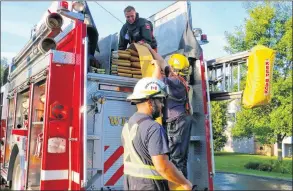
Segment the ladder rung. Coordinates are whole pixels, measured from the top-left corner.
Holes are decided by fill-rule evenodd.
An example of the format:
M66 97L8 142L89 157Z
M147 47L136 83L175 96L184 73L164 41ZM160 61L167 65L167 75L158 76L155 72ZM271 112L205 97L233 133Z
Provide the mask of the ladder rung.
M202 139L200 137L202 136L190 136L190 141L198 141Z
M238 91L240 92L210 92L210 97L211 101L229 100L230 99L241 99L242 93L242 91Z
M87 171L102 171L102 169L100 168L88 168Z
M32 186L28 186L28 190L40 190L40 186L36 185L30 185Z
M100 140L101 139L99 135L88 135L87 138L89 140Z

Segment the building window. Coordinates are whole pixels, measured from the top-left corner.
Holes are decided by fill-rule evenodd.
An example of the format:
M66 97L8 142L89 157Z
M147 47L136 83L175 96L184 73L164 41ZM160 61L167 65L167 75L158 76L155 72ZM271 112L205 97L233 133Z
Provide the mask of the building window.
M16 128L28 128L28 118L29 100L29 92L27 89L25 92L19 93L17 97L16 114L16 122L15 124Z
M263 150L263 148L264 147L260 146L260 150Z

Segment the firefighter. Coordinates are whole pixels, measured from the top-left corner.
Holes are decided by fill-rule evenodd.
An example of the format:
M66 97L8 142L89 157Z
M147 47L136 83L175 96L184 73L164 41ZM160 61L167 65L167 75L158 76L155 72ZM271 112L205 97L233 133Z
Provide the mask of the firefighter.
M185 78L188 73L189 64L188 60L184 55L178 54L173 54L169 59L167 64L161 56L154 51L152 49L149 45L144 44L151 52L155 60L155 71L152 76L163 81L167 87L168 91L168 97L166 100L163 115L163 125L167 131L168 139L169 143L170 155L171 160L175 165L184 175L187 179L187 164L189 144L192 122L192 118L190 114L190 108L188 94L189 89L188 84ZM163 70L165 74L164 78L161 74L161 70Z
M86 24L87 28L88 46L88 57L89 61L88 72L92 72L92 68L90 67L99 68L101 67L101 65L97 59L95 57L95 51L100 52L99 49L98 42L99 38L99 34L95 24L93 20L90 12L89 7L86 1L84 1L85 8L79 13L82 13L84 16L84 23Z
M124 190L169 190L168 181L181 186L186 190L192 190L192 184L177 169L173 163L169 161L168 155L169 151L166 133L163 127L158 123L154 119L160 116L163 105L163 100L166 96L166 88L163 82L154 78L148 78L150 77L140 79L135 86L132 94L126 99L137 105L137 111L124 126L122 132L122 143L124 147Z
M153 26L151 22L146 19L142 18L140 18L138 13L136 12L134 7L130 6L129 6L124 9L124 13L126 18L126 22L123 26L120 31L119 46L119 50L123 50L127 49L127 45L132 43L135 42L144 42L149 44L152 48L156 50L157 48L157 43L155 38L153 35Z

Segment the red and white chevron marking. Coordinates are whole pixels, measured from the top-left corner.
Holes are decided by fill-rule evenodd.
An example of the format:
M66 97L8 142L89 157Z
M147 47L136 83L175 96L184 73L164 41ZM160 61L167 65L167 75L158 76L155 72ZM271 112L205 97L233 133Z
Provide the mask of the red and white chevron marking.
M105 162L104 163L104 185L107 186L123 185L122 179L123 173L123 154L124 150L122 146L105 146L104 149Z

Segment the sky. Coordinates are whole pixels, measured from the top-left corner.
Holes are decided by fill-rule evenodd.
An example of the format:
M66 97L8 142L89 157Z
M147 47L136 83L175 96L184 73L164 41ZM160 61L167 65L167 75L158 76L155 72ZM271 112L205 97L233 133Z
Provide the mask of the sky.
M242 1L191 1L192 24L194 28L201 28L204 34L207 34L209 43L202 46L204 51L204 55L207 60L223 56L228 55L224 50L224 46L226 45L225 35L225 31L231 32L235 31L235 27L243 24L246 16L247 16ZM6 57L9 61L22 49L29 39L31 29L41 18L52 2L50 1L1 1L1 57ZM157 12L175 2L176 1L99 1L97 2L123 22L125 21L123 10L126 6L130 5L134 6L141 17L147 18ZM88 1L89 7L101 38L120 31L122 23L117 20L93 1Z

